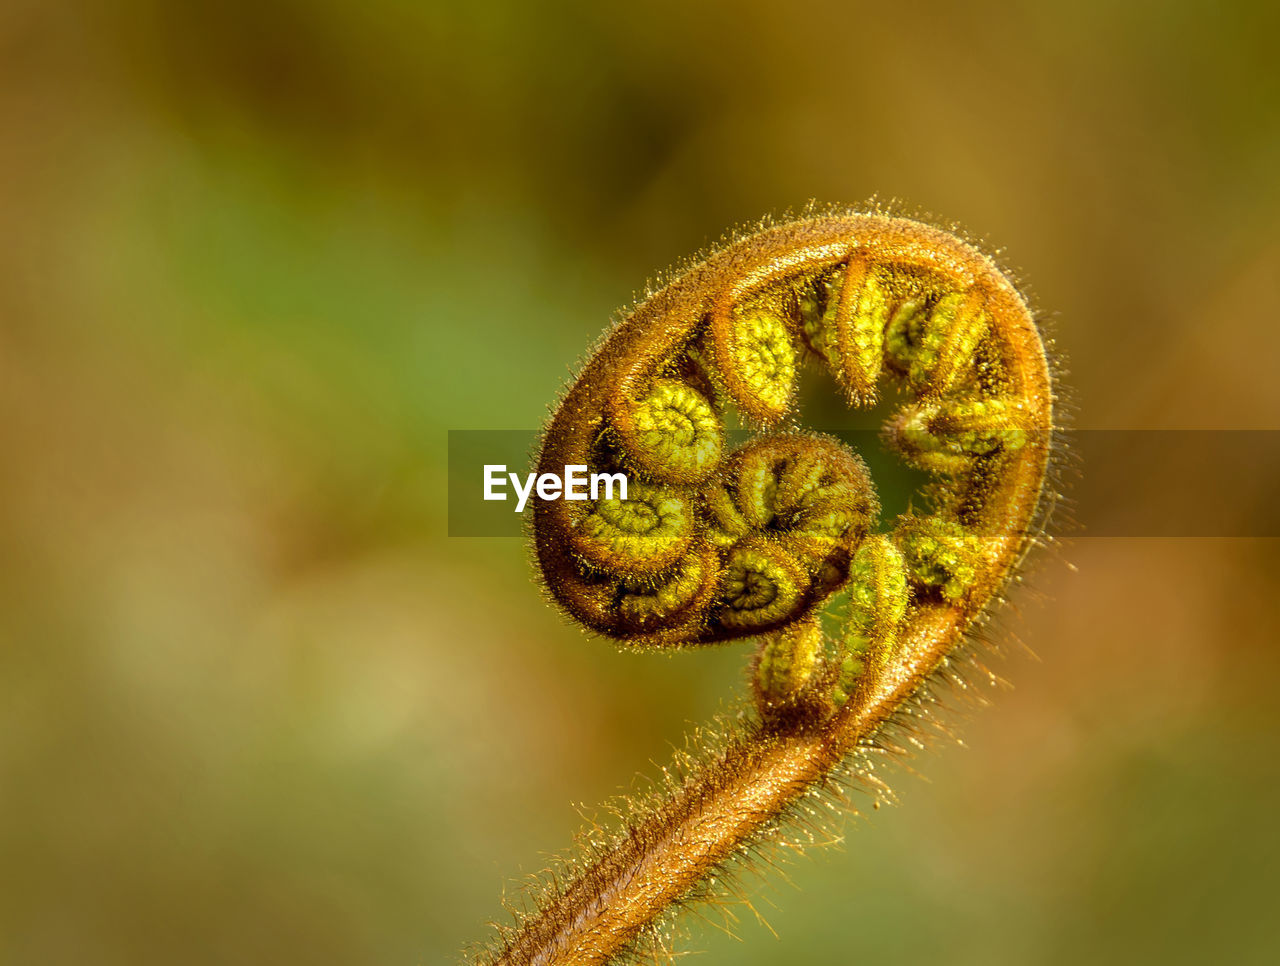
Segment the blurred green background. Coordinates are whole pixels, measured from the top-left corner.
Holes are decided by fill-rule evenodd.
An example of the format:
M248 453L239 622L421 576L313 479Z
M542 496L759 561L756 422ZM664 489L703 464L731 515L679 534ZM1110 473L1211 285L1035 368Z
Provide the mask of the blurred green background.
M1079 429L1280 427L1280 79L1276 6L1197 3L917 4L779 3L604 5L238 0L188 3L4 0L0 15L0 777L0 964L448 963L499 914L503 883L539 868L591 811L740 690L743 648L663 658L621 654L570 629L539 597L520 541L447 537L446 430L536 427L576 361L648 275L761 214L805 203L900 198L1002 244L1055 324ZM847 844L795 862L755 894L777 938L741 906L735 937L694 921L698 963L1266 963L1280 950L1280 773L1275 540L1107 539L1084 534L1046 555L1002 624L1028 644L996 665L1018 687L964 725L969 750L935 749L897 782L903 805L848 824Z

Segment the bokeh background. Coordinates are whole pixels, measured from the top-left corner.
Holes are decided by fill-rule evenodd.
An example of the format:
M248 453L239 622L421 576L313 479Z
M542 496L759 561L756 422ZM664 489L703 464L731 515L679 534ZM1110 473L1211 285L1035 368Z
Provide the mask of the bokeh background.
M876 4L793 2L606 4L294 0L3 2L0 24L0 964L448 963L499 914L504 882L540 867L587 815L739 691L743 649L664 657L621 654L570 629L538 596L519 540L449 538L445 522L446 430L535 428L577 359L650 273L712 242L726 227L806 202L898 198L1000 243L1054 322L1079 430L1280 428L1280 79L1276 6L1208 3ZM1025 643L996 665L1017 687L963 726L968 748L935 748L897 782L903 804L847 824L847 843L795 862L754 894L772 932L743 907L733 934L693 921L699 963L1274 963L1280 945L1280 773L1275 540L1093 536L1086 529L1046 555L1003 623ZM1150 473L1136 502L1196 482Z

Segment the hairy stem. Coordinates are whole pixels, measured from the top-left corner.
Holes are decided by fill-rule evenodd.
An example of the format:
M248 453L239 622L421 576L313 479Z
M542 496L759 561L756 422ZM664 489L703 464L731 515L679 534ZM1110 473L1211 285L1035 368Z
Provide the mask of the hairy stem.
M917 660L899 668L895 684L871 694L855 696L839 713L824 720L816 716L795 718L779 728L757 727L735 736L718 756L702 764L669 799L627 829L616 848L586 868L557 895L544 904L507 943L494 963L503 966L552 966L606 964L628 949L654 920L699 888L706 876L761 839L788 808L814 788L821 787L848 756L872 741L877 731L916 690L952 648L956 628L953 614L940 607L918 616L909 648Z

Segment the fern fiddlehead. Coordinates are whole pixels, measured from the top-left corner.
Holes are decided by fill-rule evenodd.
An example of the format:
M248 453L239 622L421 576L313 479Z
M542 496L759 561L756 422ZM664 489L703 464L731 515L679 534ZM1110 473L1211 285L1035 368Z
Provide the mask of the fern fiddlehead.
M960 644L1009 581L1034 536L1053 434L1053 394L1044 348L1026 302L990 259L953 235L911 220L874 214L839 214L794 220L744 236L654 293L615 328L563 398L544 435L539 472L585 463L595 473L626 473L632 482L625 499L610 492L587 502L542 502L535 506L533 532L538 562L550 595L583 627L634 647L669 648L757 638L752 715L652 803L634 810L621 833L575 861L564 885L550 887L481 960L501 964L608 963L632 950L672 906L702 893L715 870L773 834L799 799L825 787L841 764L873 744ZM907 398L885 424L882 438L904 461L930 474L924 509L882 524L875 488L862 460L837 440L782 425L793 405L800 368L807 357L829 367L852 407L872 405L889 382ZM725 417L730 407L761 432L734 452L726 448ZM836 600L844 617L838 633L826 630L819 616Z

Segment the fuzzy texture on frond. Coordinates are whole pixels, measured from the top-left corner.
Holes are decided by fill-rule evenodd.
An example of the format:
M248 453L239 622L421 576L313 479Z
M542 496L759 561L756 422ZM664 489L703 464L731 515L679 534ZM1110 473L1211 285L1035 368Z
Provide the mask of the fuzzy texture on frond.
M883 757L899 758L944 725L934 713L942 684L962 693L994 677L961 649L982 630L1042 530L1054 433L1054 390L1044 345L1025 298L991 259L951 232L883 213L829 212L761 225L665 280L612 329L559 403L543 436L538 472L558 473L568 464L629 477L628 495L536 503L531 527L537 566L550 597L579 626L631 648L676 648L755 639L750 710L697 736L650 795L619 808L617 830L584 832L575 855L528 896L527 906L476 961L503 966L614 964L643 951L669 951L668 925L677 911L724 892L735 868L771 857L769 846L801 844L823 814L846 807L851 787L888 795L876 767ZM873 406L888 383L907 398L886 421L882 438L906 463L931 475L915 509L883 524L875 486L862 460L840 441L804 430L791 420L798 381L806 359L828 367L852 407ZM731 410L759 432L731 451L724 426Z

